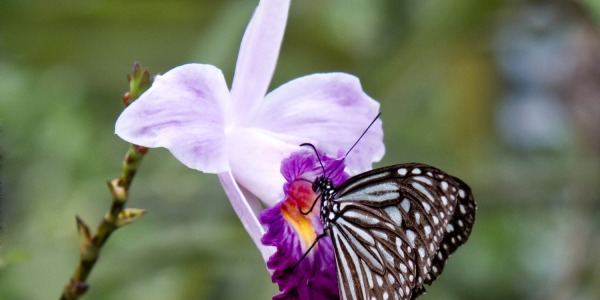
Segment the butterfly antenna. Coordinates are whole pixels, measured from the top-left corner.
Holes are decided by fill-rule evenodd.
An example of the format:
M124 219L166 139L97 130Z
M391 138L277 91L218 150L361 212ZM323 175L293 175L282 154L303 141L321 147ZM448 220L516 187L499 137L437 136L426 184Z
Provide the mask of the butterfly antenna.
M321 239L327 235L327 234L324 230L324 232L317 236L315 240L309 248L296 263L294 266L287 270L290 272L292 272L305 258L316 245L320 239Z
M345 161L345 159L348 155L359 142L364 136L380 116L381 114L381 112L380 111L356 141L349 149L344 156L332 170L328 175L327 177L329 177L341 164L341 163Z
M323 164L319 156L318 152L316 148L313 144L309 143L304 143L300 145L302 147L307 146L311 147L314 151L317 158L321 166L323 171L323 175L325 175L325 169Z
M317 158L319 162L323 172L323 176L325 176L325 172L326 172L323 164L319 156L318 152L316 148L313 144L309 143L304 143L300 145L301 147L306 146L307 146L311 147L314 151ZM321 195L319 195L314 201L310 208L307 212L302 211L301 207L299 210L302 215L307 215L310 213L311 213L319 199L320 199Z

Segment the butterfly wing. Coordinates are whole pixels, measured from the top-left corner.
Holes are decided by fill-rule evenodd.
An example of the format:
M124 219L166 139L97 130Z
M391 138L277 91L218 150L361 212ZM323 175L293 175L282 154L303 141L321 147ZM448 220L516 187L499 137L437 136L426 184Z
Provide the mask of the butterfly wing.
M430 284L442 271L447 257L468 239L475 217L475 204L469 187L460 180L433 167L421 164L400 164L363 173L350 179L337 189L332 212L337 216L330 229L330 233L335 251L341 299L413 299L424 292L424 283Z

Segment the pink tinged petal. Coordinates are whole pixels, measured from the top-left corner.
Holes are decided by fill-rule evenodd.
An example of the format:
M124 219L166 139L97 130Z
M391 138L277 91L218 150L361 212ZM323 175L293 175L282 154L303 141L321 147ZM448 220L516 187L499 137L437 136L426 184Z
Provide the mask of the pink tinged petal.
M175 157L187 166L191 168L210 173L223 172L229 170L225 147L226 143L224 131L224 107L230 103L230 97L225 80L221 71L211 65L195 64L188 64L172 69L162 76L157 76L151 88L147 91L137 100L127 107L116 122L115 133L128 142L148 147L164 147L169 149Z
M241 44L231 91L232 98L235 103L233 107L233 120L243 121L245 117L253 114L260 104L267 90L273 74L283 37L290 4L290 0L261 0L246 30Z
M338 150L348 150L358 139L379 112L379 104L363 91L358 78L344 73L327 73L310 75L296 79L285 84L268 94L252 125L267 130L298 140L313 143L319 149L325 151L331 155L336 154ZM346 159L347 170L351 173L362 172L371 168L372 163L380 160L385 152L383 141L383 133L381 120L377 120L364 136Z
M248 233L259 250L265 262L270 258L275 251L274 248L262 244L261 239L265 232L265 231L258 219L258 214L260 211L260 204L256 198L237 184L230 172L227 172L218 174L221 183L237 215Z
M246 128L242 129L236 129L228 133L228 148L231 169L235 178L238 183L260 199L267 207L271 207L285 197L282 188L284 184L285 180L280 171L281 161L295 151L298 151L300 142L287 143L283 141L281 137L267 131L254 128Z

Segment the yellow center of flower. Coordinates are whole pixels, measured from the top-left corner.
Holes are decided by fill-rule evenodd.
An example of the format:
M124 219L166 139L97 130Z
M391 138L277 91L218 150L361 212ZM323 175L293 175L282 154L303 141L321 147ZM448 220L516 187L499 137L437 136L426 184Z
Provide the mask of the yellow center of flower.
M310 247L316 238L316 234L313 223L318 216L318 204L312 212L306 215L303 215L300 210L307 212L310 208L317 196L312 190L311 185L309 182L299 180L292 183L288 192L288 197L281 207L282 214L287 223L293 227L297 234L301 242L303 249L306 250Z

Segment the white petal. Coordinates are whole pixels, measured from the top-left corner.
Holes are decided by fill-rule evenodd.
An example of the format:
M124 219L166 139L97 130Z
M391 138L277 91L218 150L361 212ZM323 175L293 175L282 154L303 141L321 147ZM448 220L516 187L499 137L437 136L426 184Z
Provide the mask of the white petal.
M237 129L229 134L228 139L228 146L231 168L236 181L242 186L260 199L266 206L271 207L284 198L283 187L285 180L280 171L281 167L281 161L292 153L299 150L299 143L291 143L285 142L283 138L263 130L247 128L248 129Z
M231 93L234 104L232 107L233 119L237 121L243 121L246 116L253 115L265 95L274 71L284 33L290 4L290 0L261 0L246 30L240 47Z
M358 139L379 112L379 103L374 100L363 91L359 81L356 77L343 73L329 73L325 74L314 74L296 79L285 84L268 94L252 125L280 134L285 137L292 137L296 140L313 143L318 147L332 156L336 156L338 150L347 151ZM346 162L348 169L352 172L360 172L370 169L372 163L380 160L384 153L383 134L381 121L377 120L347 157Z
M219 173L218 176L223 187L235 211L246 230L261 253L265 262L267 261L274 252L274 248L270 247L264 246L260 240L265 232L264 228L258 219L258 213L260 210L260 205L257 199L238 185L229 171L224 173Z
M164 147L169 149L175 157L187 166L204 172L215 173L229 170L226 156L224 128L224 107L230 101L229 94L222 72L211 65L189 64L174 68L162 76L157 76L152 85L141 97L126 108L116 122L115 131L120 137L131 143L148 147Z

